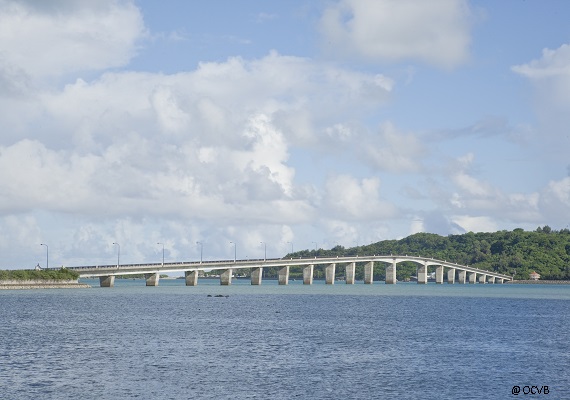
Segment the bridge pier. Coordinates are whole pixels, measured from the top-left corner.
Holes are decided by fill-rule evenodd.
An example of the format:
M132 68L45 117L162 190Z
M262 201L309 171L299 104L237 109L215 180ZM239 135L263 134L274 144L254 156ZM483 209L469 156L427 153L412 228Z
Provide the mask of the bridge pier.
M185 282L186 286L197 286L198 282L198 274L199 274L198 270L193 270L195 271L185 271Z
M373 282L373 271L374 263L375 262L371 261L367 263L366 263L364 267L364 283L367 284L372 284Z
M100 283L100 287L114 287L115 276L113 275L109 275L111 276L101 276L99 277Z
M466 277L467 271L465 270L459 270L458 273L458 283L463 284L467 283L466 282Z
M303 284L308 285L312 285L313 283L313 278L314 266L315 265L311 264L303 268Z
M289 275L290 266L285 266L281 268L280 268L278 272L278 284L281 285L288 285Z
M355 282L355 268L356 264L357 263L353 262L346 265L345 278L346 284L354 284Z
M225 285L223 286L231 285L233 270L230 268L226 270L220 275L220 285Z
M372 284L374 279L374 263L384 263L386 284L397 284L397 263L402 262L414 262L417 267L418 283L423 284L427 283L431 266L433 265L436 284L442 284L446 279L450 284L457 283L467 283L476 284L495 283L500 284L511 281L512 277L490 270L485 270L457 264L450 262L416 256L403 256L391 254L386 255L335 257L317 259L312 257L287 260L275 259L268 259L262 264L257 260L238 260L233 263L223 260L200 263L196 262L174 263L168 266L158 263L117 266L70 267L79 272L81 278L99 278L100 287L113 287L117 275L144 275L146 286L159 286L160 274L164 271L177 271L184 274L185 286L196 286L203 271L211 268L220 273L220 285L231 285L234 270L244 269L250 271L251 285L262 285L263 267L270 266L278 271L278 285L285 285L289 284L290 270L291 266L302 268L303 272L303 284L313 285L314 277L325 278L326 284L334 284L336 276L336 264L340 265L343 270L339 275L345 275L345 284L356 284L356 263L363 266L365 284ZM316 264L318 271L313 270Z
M420 265L417 269L417 283L420 284L427 284L427 273L428 267L427 269L427 264L424 263L424 265Z
M151 273L149 274L144 274L146 282L146 286L158 286L159 280L159 273Z
M443 284L444 271L444 267L441 265L436 267L436 275L435 273L436 279L436 284Z
M333 263L328 265L325 269L325 283L330 285L334 284L335 279L336 265L337 264Z
M396 284L397 280L397 265L395 260L393 260L392 264L388 264L385 271L385 283L388 284Z
M262 281L263 268L261 267L257 267L259 268L252 268L251 273L251 285L261 285Z

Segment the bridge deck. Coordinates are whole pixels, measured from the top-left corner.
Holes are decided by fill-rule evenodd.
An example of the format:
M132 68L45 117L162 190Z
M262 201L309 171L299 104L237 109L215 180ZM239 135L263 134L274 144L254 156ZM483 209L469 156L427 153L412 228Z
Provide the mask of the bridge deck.
M121 275L158 273L173 272L178 271L182 272L212 270L245 269L271 267L304 266L330 264L369 263L378 262L395 265L404 261L413 262L425 267L436 266L441 266L446 268L475 273L505 280L512 280L511 276L445 261L417 256L395 255L383 256L379 255L371 256L329 257L274 259L236 260L228 260L179 262L138 264L88 266L72 267L68 268L78 272L82 278Z

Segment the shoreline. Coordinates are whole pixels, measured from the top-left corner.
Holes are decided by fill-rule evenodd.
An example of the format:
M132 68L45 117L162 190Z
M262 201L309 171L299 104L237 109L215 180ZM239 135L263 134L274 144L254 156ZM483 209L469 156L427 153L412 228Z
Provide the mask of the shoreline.
M62 289L87 288L91 288L91 286L84 283L80 283L76 280L45 280L47 281L35 280L22 281L14 280L5 280L0 282L0 290L7 290L30 289Z
M515 280L513 281L508 281L504 283L507 284L539 284L558 285L570 285L570 281L568 280Z
M87 288L91 288L91 286L87 284L59 284L61 285L53 284L47 284L43 285L33 284L23 284L19 285L0 285L0 290L15 290L38 289L68 289Z

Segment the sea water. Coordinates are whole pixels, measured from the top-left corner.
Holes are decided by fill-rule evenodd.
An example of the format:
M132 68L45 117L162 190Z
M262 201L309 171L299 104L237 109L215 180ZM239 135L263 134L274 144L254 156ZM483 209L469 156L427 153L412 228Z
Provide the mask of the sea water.
M100 288L95 280L91 289L20 290L0 291L0 399L31 399L504 399L531 396L570 400L570 285L448 285L400 283L393 285L336 282L333 286L317 281L311 286L295 280L285 287L267 279L261 286L251 286L247 280L234 280L231 286L219 286L219 281L202 279L196 287L184 287L184 280L161 280L158 287L146 287L143 280L116 280L114 288Z

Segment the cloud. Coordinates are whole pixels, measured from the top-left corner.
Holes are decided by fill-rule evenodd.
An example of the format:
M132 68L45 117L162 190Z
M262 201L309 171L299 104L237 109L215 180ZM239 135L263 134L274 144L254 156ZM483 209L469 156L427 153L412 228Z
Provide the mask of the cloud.
M450 168L446 173L448 177L445 181L438 183L431 181L430 187L432 191L431 198L437 202L439 212L445 214L448 221L453 222L467 231L486 230L491 230L493 226L512 225L523 226L534 225L550 219L551 202L556 202L559 206L560 216L569 214L564 202L564 188L565 182L552 182L547 186L537 191L509 193L495 186L481 177L473 170L474 154L468 153L451 164Z
M554 50L546 48L542 50L542 58L533 60L528 63L514 66L512 68L513 71L527 77L538 79L565 76L570 76L570 44L563 44L558 49Z
M541 195L539 204L540 208L544 210L544 220L566 221L566 225L570 220L570 177L566 177L558 181L550 181Z
M410 60L417 60L440 67L453 68L465 62L469 55L470 33L470 10L465 0L443 0L427 2L420 2L409 0L392 1L388 0L344 0L330 6L324 11L320 24L324 45L329 53L349 57L356 56L369 61L376 62Z
M360 152L366 161L375 169L394 172L416 172L420 170L422 160L426 155L427 149L421 142L417 136L411 133L405 133L398 131L396 127L390 122L385 122L380 127L377 133L371 134L371 137L361 142Z
M570 114L568 110L570 106L570 44L564 44L556 49L543 49L542 57L523 64L512 66L512 71L529 79L535 90L534 104L540 123L536 131L536 147L541 152L548 152L551 159L557 159L563 161L567 161L567 149L570 145L570 137L566 129L570 123Z
M279 17L278 15L274 13L261 12L257 14L255 20L259 23L263 23L270 22L278 18Z
M497 220L495 218L488 216L478 216L474 217L467 215L456 215L451 218L454 223L461 228L462 231L467 232L494 232L499 230L499 224L497 224Z
M110 259L113 254L113 237L129 238L115 228L116 221L123 221L141 247L131 244L130 255L150 259L157 255L142 242L169 241L171 256L184 254L181 242L173 243L171 237L189 237L200 242L204 237L235 240L238 232L247 226L249 247L259 241L275 243L293 241L290 233L304 225L315 225L340 242L350 244L364 231L362 239L379 240L406 213L421 215L424 228L440 232L455 232L483 225L482 215L495 215L515 221L541 219L537 201L531 194L509 195L498 190L471 171L474 154L455 161L438 196L426 190L418 194L423 205L438 203L447 214L429 216L400 204L396 207L398 187L386 190L379 177L332 171L326 181L315 180L308 184L298 184L296 176L304 166L290 159L292 151L301 150L313 155L322 152L357 160L356 164L382 172L433 174L428 164L431 149L415 132L402 132L390 121L373 130L355 120L354 116L366 116L383 105L390 95L393 83L382 75L350 71L329 64L273 52L260 59L248 60L236 57L217 63L201 63L195 70L169 74L130 72L106 73L91 81L78 79L59 90L35 89L33 101L7 100L8 107L23 109L30 117L14 140L1 137L0 168L21 165L9 175L0 176L0 214L7 215L35 210L82 219L81 226L72 228L83 248L68 248L69 253L103 252ZM216 244L216 250L225 255L228 246ZM198 225L194 231L184 225ZM94 250L85 248L95 241ZM4 111L0 120L10 116Z
M488 184L472 176L468 171L474 160L474 153L469 153L464 156L457 159L457 163L459 168L453 173L452 178L457 188L459 188L462 193L477 198L487 198L493 195L493 188Z
M289 148L293 145L321 146L320 134L330 129L338 118L349 113L345 108L356 109L382 103L391 89L390 81L380 76L352 72L300 58L281 56L274 52L261 59L249 61L233 57L222 63L203 63L196 70L169 75L131 72L107 73L92 82L79 79L64 86L62 90L39 90L34 94L35 101L27 106L28 124L17 138L0 142L0 165L7 169L16 162L23 165L12 174L0 177L0 210L5 213L37 209L110 218L160 215L166 218L210 218L214 221L248 221L252 223L292 223L314 219L315 196L294 184L295 170L289 163ZM304 133L293 131L296 112L308 111L312 117ZM307 135L309 140L299 140L299 135ZM5 111L0 118L11 118Z
M173 92L172 88L159 86L155 89L151 95L150 101L155 112L160 126L163 132L180 133L186 128L187 128L190 122L190 116L182 109L177 97Z
M533 60L525 64L513 66L511 69L515 72L529 79L537 90L539 110L546 118L553 118L558 122L562 117L566 122L568 118L567 110L570 104L570 44L565 44L554 50L548 49L544 49L541 58Z
M440 234L440 235L457 234L462 234L466 232L466 230L455 222L447 215L441 211L433 210L424 213L422 220L423 226L426 232Z
M483 118L470 127L427 137L382 119L397 83L381 71L367 72L316 59L279 54L276 50L254 60L235 56L219 62L201 62L194 68L168 74L121 69L136 55L142 40L166 40L168 35L147 33L141 12L133 1L0 1L0 65L0 169L0 249L12 259L24 260L15 253L30 253L23 263L31 267L45 256L39 242L49 242L51 255L68 265L115 262L117 248L111 244L119 241L124 262L159 261L162 253L157 241L165 244L166 259L195 259L200 253L195 241L203 242L205 258L234 257L229 241L236 243L239 257L259 258L266 243L269 257L284 254L294 241L296 250L310 247L314 239L322 246L363 244L396 236L408 228L410 218L415 218L413 231L423 229L444 234L503 226L504 222L540 224L544 219L568 216L568 181L556 179L536 191L510 193L490 182L473 166L478 149L442 167L448 158L437 151L455 136L486 137L508 135L517 130L500 117ZM323 36L344 57L355 57L371 62L418 61L445 68L454 68L469 57L470 10L462 0L424 3L343 0L326 9L321 22ZM568 96L554 85L565 81L566 48L560 48L517 72L533 81L544 95L554 93L551 104L563 109ZM183 45L182 30L172 32L172 45ZM266 21L275 16L259 14Z
M84 70L98 70L125 65L136 54L136 43L144 34L144 26L141 12L129 1L104 0L95 2L88 1L74 2L67 1L45 2L29 2L0 1L0 60L12 70L23 76L27 74L32 77L57 76L67 73Z
M529 207L536 210L533 198L534 194L510 194L504 192L487 181L478 174L474 165L475 161L475 157L474 153L468 153L463 156L459 157L451 163L448 172L448 180L452 193L444 200L451 206L454 213L459 212L474 216L478 214L489 214L494 215L498 218L511 218L515 220L519 220L528 217L528 211ZM522 218L520 213L525 214Z
M340 175L331 177L327 180L323 203L330 215L334 215L338 219L343 219L347 221L369 220L378 220L395 217L398 213L397 209L394 205L380 198L380 180L377 178L365 178L360 181L348 175Z
M504 137L512 143L522 144L526 144L529 140L534 132L530 126L521 124L516 126L510 126L507 118L502 116L485 116L469 126L457 129L439 130L426 135L429 140L446 141L471 137L486 139L497 137Z

